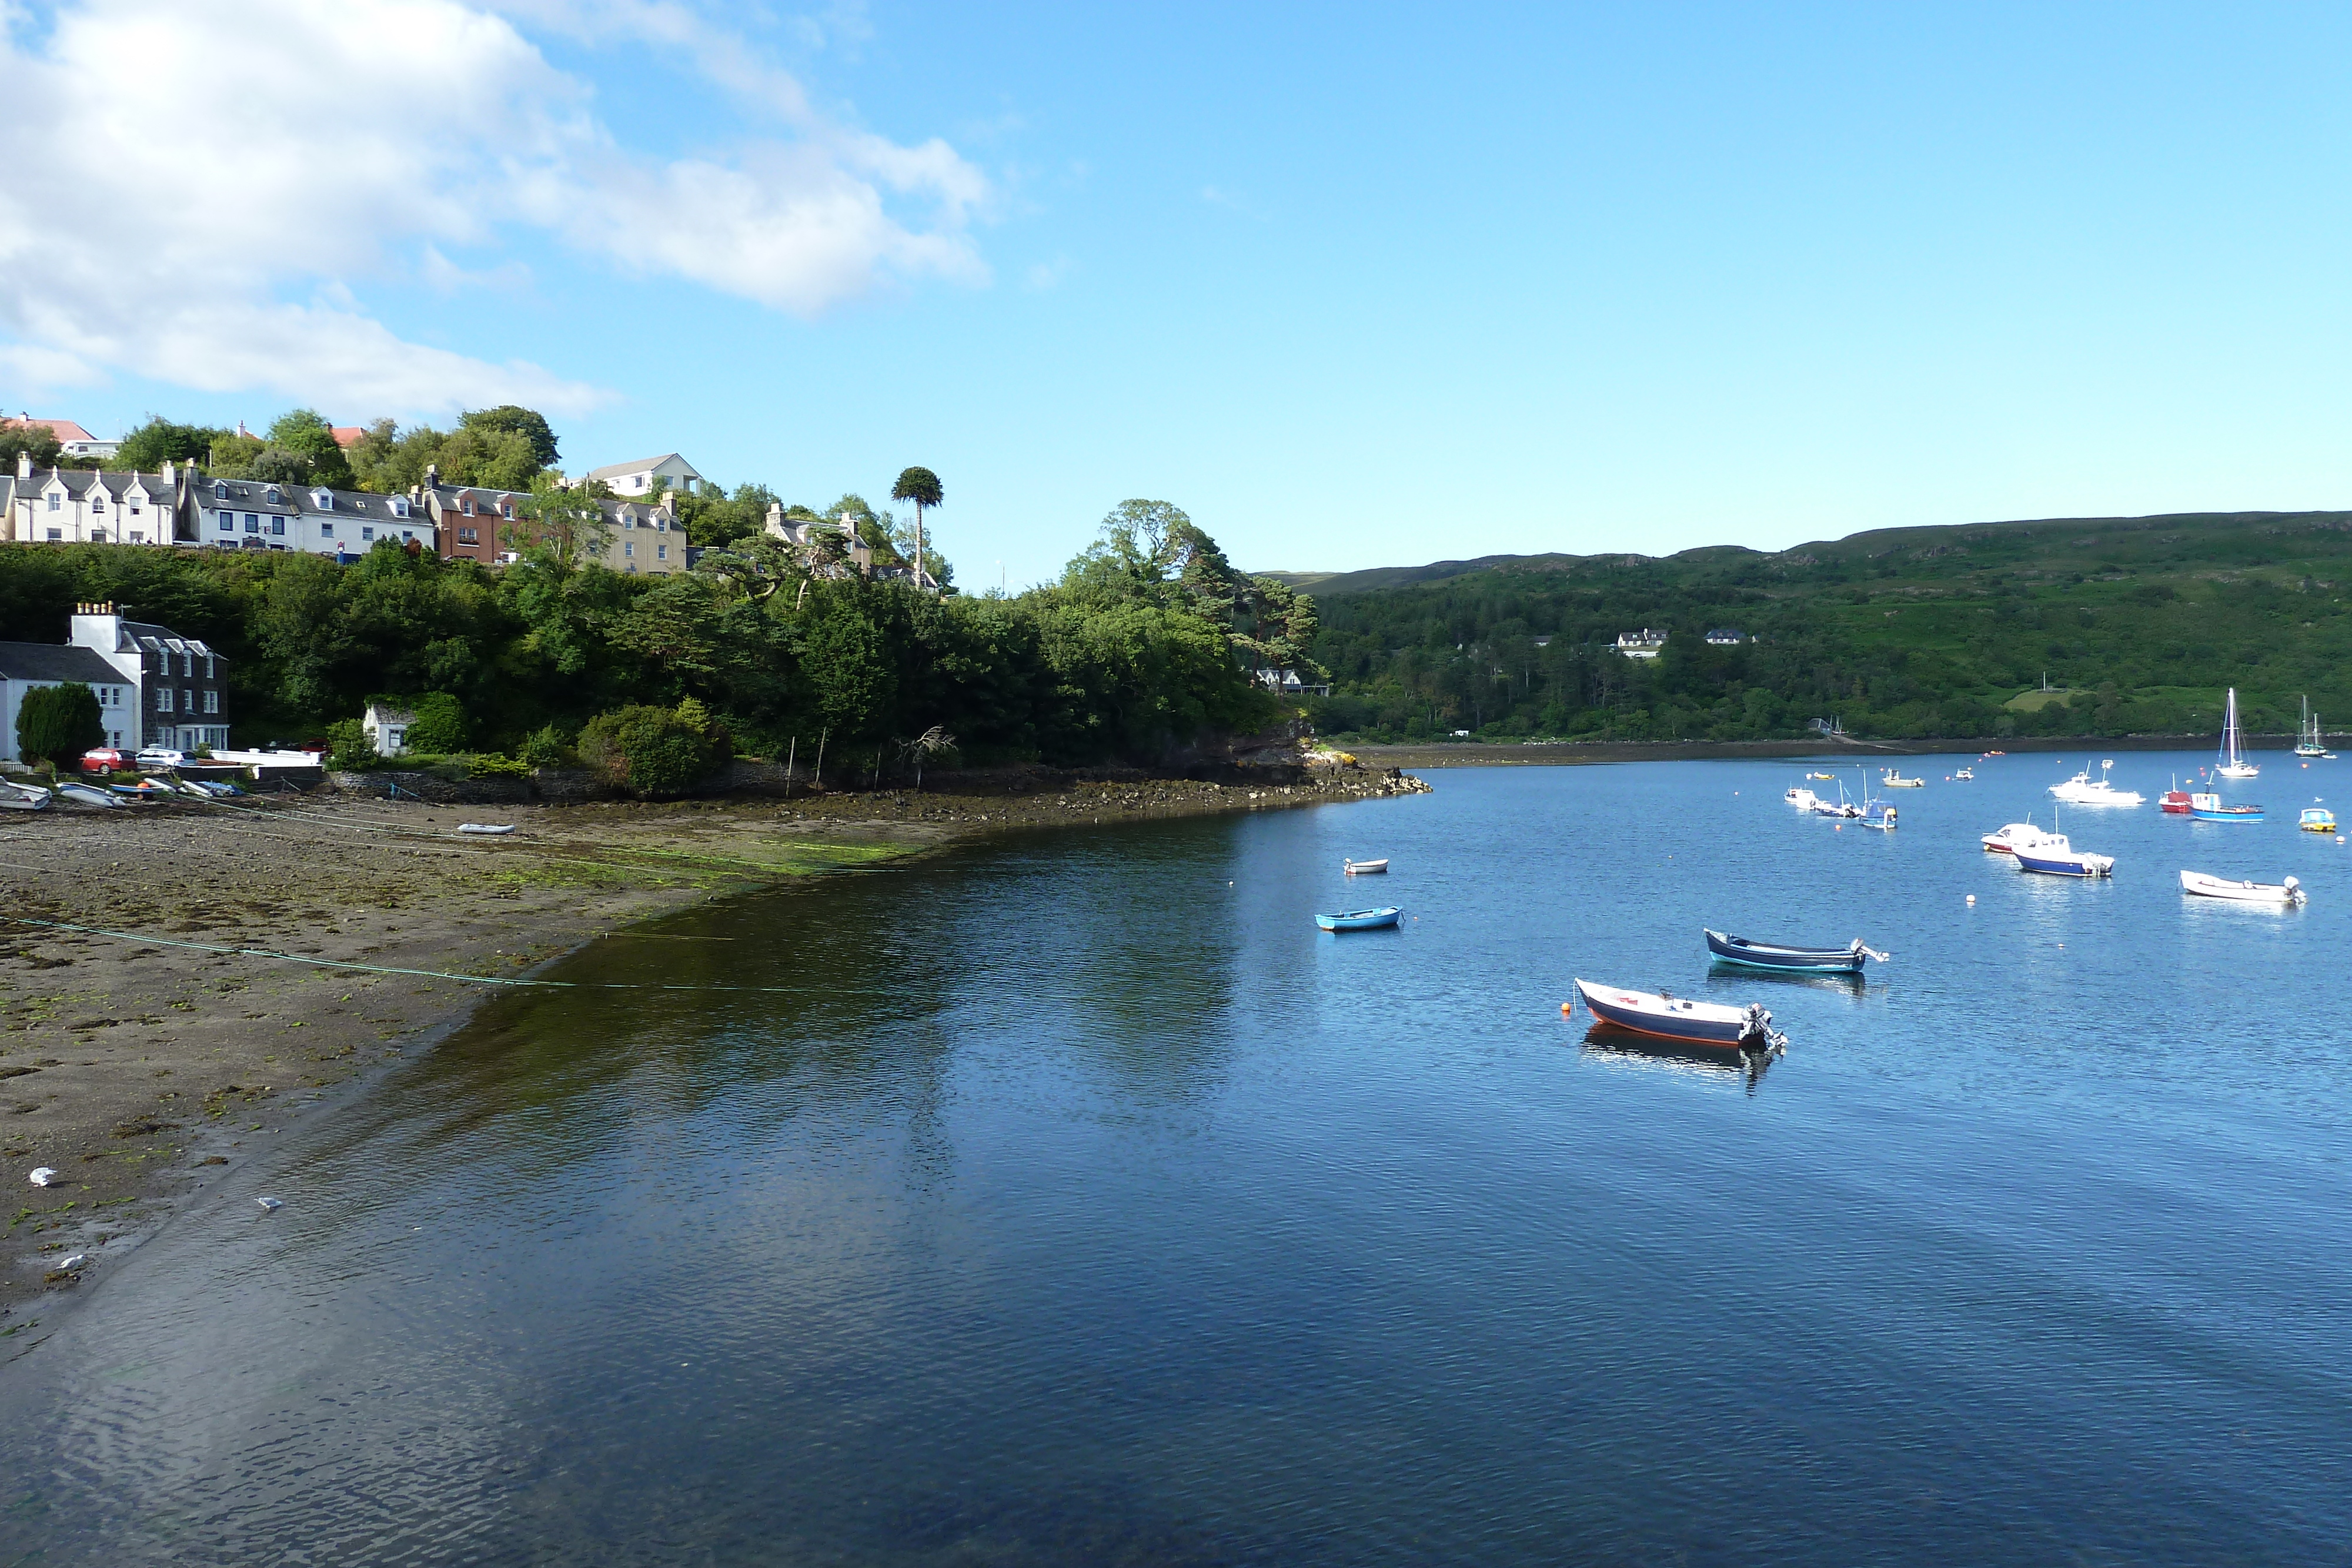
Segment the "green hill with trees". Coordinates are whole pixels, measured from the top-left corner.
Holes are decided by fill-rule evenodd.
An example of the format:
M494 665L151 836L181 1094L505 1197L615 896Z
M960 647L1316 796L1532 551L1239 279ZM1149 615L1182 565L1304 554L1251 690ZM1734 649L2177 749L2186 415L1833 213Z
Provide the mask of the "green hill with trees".
M1465 729L1488 738L1739 739L1802 737L1811 720L1834 718L1856 735L1917 738L2048 735L2210 734L2218 731L2224 687L2236 686L2249 728L2292 730L2304 695L2324 714L2352 722L2352 512L2308 512L2055 519L1877 530L1771 553L1715 546L1656 559L1637 555L1507 557L1348 574L1273 573L1316 596L1321 628L1307 651L1334 678L1333 695L1311 704L1319 729L1341 738L1414 740ZM1617 654L1617 636L1645 627L1669 633L1656 660ZM1738 631L1748 641L1711 646L1709 630Z

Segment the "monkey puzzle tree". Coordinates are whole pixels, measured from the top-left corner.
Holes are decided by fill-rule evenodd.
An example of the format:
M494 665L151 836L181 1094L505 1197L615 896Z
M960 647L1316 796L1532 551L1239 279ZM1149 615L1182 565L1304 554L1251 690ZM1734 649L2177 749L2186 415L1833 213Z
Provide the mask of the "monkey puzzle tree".
M891 492L891 500L911 502L916 509L915 547L916 584L921 585L923 574L923 516L925 508L943 505L943 487L936 474L925 467L912 466L903 469Z

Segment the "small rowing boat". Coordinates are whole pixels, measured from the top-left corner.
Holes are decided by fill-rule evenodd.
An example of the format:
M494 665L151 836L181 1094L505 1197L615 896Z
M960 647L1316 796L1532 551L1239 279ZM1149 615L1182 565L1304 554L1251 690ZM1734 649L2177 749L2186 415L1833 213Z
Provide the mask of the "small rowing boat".
M1360 862L1349 860L1343 862L1343 871L1348 875L1365 874L1384 874L1388 872L1390 863L1387 858Z
M516 830L513 824L489 824L467 822L459 824L458 831L462 835L501 836L512 833Z
M2179 873L2183 893L2230 901L2285 907L2299 906L2307 901L2296 877L2287 876L2282 884L2264 884L2249 881L2230 880L2184 870Z
M1574 977L1572 985L1589 1010L1601 1021L1654 1037L1739 1051L1776 1051L1786 1047L1786 1037L1771 1029L1771 1014L1759 1004L1738 1006L1701 1002L1661 993L1643 993L1588 983ZM1562 1003L1562 1013L1573 1016L1573 1002Z
M10 810L33 811L46 809L50 803L47 792L30 793L11 787L0 789L0 810Z
M123 802L105 789L78 781L67 781L58 784L57 792L60 797L82 804L110 809L119 809Z
M1710 954L1721 961L1765 970L1812 973L1859 973L1868 959L1885 961L1890 955L1869 948L1858 937L1844 948L1813 948L1767 943L1702 928Z
M1339 932L1393 928L1398 925L1402 911L1400 906L1386 906L1381 908L1329 914L1317 913L1315 919L1318 927L1327 932Z

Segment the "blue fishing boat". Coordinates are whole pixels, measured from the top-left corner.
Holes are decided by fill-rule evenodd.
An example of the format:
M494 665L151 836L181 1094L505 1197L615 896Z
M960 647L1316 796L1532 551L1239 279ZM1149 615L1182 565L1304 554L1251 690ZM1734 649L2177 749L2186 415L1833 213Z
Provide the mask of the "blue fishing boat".
M2258 804L2224 804L2219 793L2195 792L2190 795L2190 814L2195 821L2205 821L2250 823L2263 821L2263 809Z
M2073 851L2066 834L2050 834L2029 845L2020 845L2013 853L2021 871L2084 878L2111 876L2115 863L2113 857L2091 852Z
M1843 948L1811 948L1766 943L1703 928L1707 946L1715 957L1725 962L1774 971L1816 973L1860 973L1868 959L1885 961L1889 955L1869 948L1858 938Z
M1393 928L1398 925L1402 911L1401 906L1385 906L1374 909L1328 914L1318 913L1315 917L1317 925L1324 931L1335 932Z
M1771 1029L1771 1014L1759 1004L1734 1006L1696 1001L1663 993L1643 993L1590 984L1575 977L1572 985L1594 1017L1606 1023L1654 1037L1736 1050L1777 1050L1786 1045L1786 1037ZM1572 1015L1573 1003L1563 1003L1562 1011Z

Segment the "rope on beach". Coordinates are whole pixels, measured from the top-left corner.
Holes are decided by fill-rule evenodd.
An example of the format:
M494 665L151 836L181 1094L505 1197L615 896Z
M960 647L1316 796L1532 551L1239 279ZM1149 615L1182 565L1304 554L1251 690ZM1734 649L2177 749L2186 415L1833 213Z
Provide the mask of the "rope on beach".
M226 956L259 957L335 969L407 977L441 978L463 983L520 988L635 989L780 994L845 994L898 995L895 991L849 988L577 981L479 976L406 967L369 965L257 948L193 943L62 922L0 915L0 919L13 924L66 931L150 946L167 946Z

